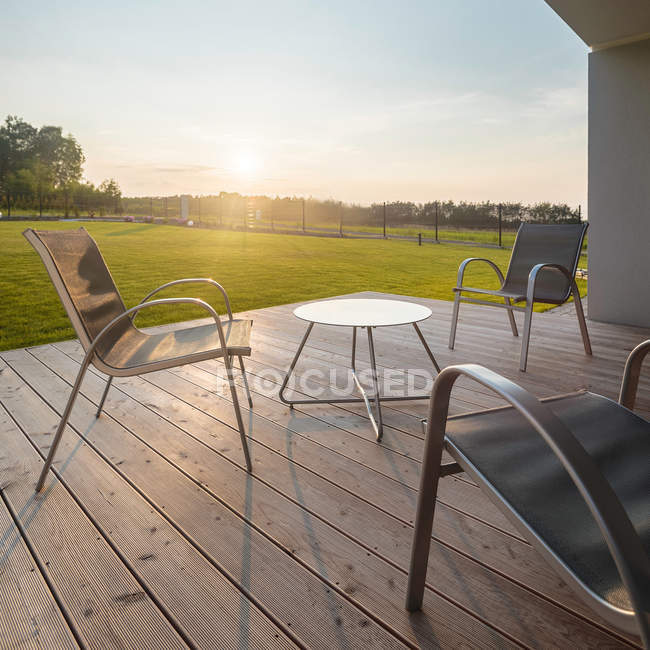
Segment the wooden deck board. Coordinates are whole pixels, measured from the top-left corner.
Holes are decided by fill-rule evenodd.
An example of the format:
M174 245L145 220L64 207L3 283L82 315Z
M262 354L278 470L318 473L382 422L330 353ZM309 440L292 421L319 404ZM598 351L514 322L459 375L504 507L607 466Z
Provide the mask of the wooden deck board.
M506 643L500 635L483 626L447 601L429 593L427 599L435 615L431 621L427 617L409 618L402 606L386 594L405 588L405 572L397 570L378 555L350 541L314 516L307 505L297 506L295 502L303 502L310 488L308 481L300 479L300 467L285 460L283 465L271 465L268 469L281 472L294 488L294 502L287 500L260 481L264 468L280 456L251 445L252 457L256 468L253 482L249 484L243 472L233 467L233 463L243 467L241 450L231 428L221 424L206 414L190 413L190 409L149 386L142 378L119 379L119 386L127 385L129 394L138 396L151 407L156 405L163 415L173 413L180 427L162 426L136 415L147 408L124 394L107 405L109 414L120 403L116 417L126 426L137 426L139 435L158 449L163 449L178 467L201 483L205 490L216 495L230 507L272 538L284 553L303 563L324 582L324 590L340 611L336 618L345 621L345 600L351 601L366 611L375 611L386 625L415 644L432 629L449 644L457 645L479 637L486 648ZM319 638L326 638L313 617L309 620L311 633L317 636L309 644L314 646ZM102 382L89 378L87 385L97 400L101 396ZM285 592L280 581L274 581L274 596L290 599L292 595ZM181 427L189 420L193 421L192 435L203 440L187 439ZM76 369L66 368L65 361L59 361L59 371L72 377ZM210 445L220 455L206 454L206 445ZM294 592L300 588L291 582L287 587ZM296 627L293 611L289 622ZM256 496L250 503L247 499L250 493ZM318 587L311 586L312 599ZM202 495L196 494L194 500L202 501ZM338 602L337 592L345 599ZM234 462L228 462L222 455L226 455ZM358 620L365 621L360 611ZM101 445L105 436L98 436ZM171 404L169 412L164 404Z
M46 492L36 498L33 488L42 460L12 420L3 421L2 442L7 454L3 463L3 498L10 508L14 519L32 548L41 569L47 576L69 616L83 645L112 648L137 647L154 649L162 647L179 648L187 647L175 629L142 588L61 483L51 482ZM29 406L29 393L23 386L15 384L6 370L2 375L2 405L9 414L13 403Z
M402 643L325 584L275 545L261 532L238 517L236 513L209 492L209 475L192 478L193 467L187 467L185 472L178 471L191 441L182 439L178 431L166 431L148 417L138 419L138 439L111 417L93 418L95 407L81 395L70 419L72 427L84 432L86 441L101 452L110 464L146 497L151 506L171 520L229 575L240 584L246 594L264 605L269 612L313 647L328 648L328 639L339 637L350 648L375 644L388 647L404 647ZM41 368L29 367L26 358L20 366L22 376L37 388L58 411L62 410L69 386L34 359ZM242 499L242 513L250 509L254 487L244 471L225 461L215 472L221 478L226 476L235 498ZM156 436L156 451L141 441ZM305 619L297 614L307 607L310 615ZM229 442L239 442L230 435ZM7 354L4 359L10 360L13 355ZM178 579L192 580L183 576Z
M276 626L161 516L86 444L76 449L79 438L69 427L64 434L60 447L62 460L74 453L74 465L61 473L56 465L59 477L83 504L95 523L119 550L123 559L165 610L170 619L174 619L191 643L204 648L217 648L240 645L242 641L270 648L288 648L295 647L282 630ZM36 444L43 426L50 429L56 426L59 417L47 405L32 396L27 410L14 403L8 404L26 435ZM25 368L18 355L30 356L24 352L6 356L20 370ZM175 578L185 572L193 577L191 581L180 581ZM249 624L244 629L239 625L243 611ZM21 385L16 376L14 385ZM23 387L23 402L27 388Z
M74 567L63 558L32 576L43 629L75 645L69 624L83 644L164 647L187 642L198 647L245 647L324 647L602 647L637 645L639 640L610 628L576 598L465 475L441 480L423 613L407 615L403 603L422 448L421 417L426 413L427 402L393 402L385 405L386 439L377 446L363 404L301 406L291 411L277 399L278 384L306 328L285 305L247 313L254 321L252 358L246 363L251 379L274 373L270 391L255 390L253 412L243 409L254 463L254 477L246 477L229 394L223 387L224 365L211 361L136 378L116 379L100 420L92 418L103 387L104 377L91 368L65 435L57 471L65 465L61 481L53 478L42 507L20 534L14 532L10 576L23 575L33 551L39 558L55 552L47 536L59 507L71 518L56 534L93 548L88 557L103 553L99 568L76 552ZM534 315L528 373L518 372L519 340L512 337L503 311L463 304L455 351L446 349L451 303L412 298L431 307L434 315L420 326L441 366L470 361L485 364L541 396L585 387L616 398L624 361L630 349L650 335L650 330L588 322L595 356L584 356L576 321L567 313ZM45 449L78 367L81 347L74 341L0 354L0 413L9 454L0 454L0 523L11 535L12 516L3 503L20 514L42 461L35 448ZM125 626L115 638L99 594L96 616L85 616L78 588L82 578L99 587L112 570L145 594L128 607ZM426 368L429 363L413 331L406 328L378 329L374 342L381 374L395 369ZM349 365L350 335L339 328L315 327L305 351L303 368L345 370ZM464 380L454 391L453 413L500 405L500 401L484 389ZM0 638L25 632L25 624L0 614ZM650 380L641 380L637 412L650 413ZM326 374L308 381L308 390L319 389L329 380ZM367 368L365 342L359 340L359 368ZM129 616L143 617L139 629L128 623ZM51 588L68 614L66 622Z
M3 646L13 648L75 648L79 647L55 599L29 550L4 501L0 500L0 603L0 627ZM0 425L3 430L9 425L8 414L0 406Z
M329 578L344 585L343 590L349 594L372 595L374 581L364 582L366 576L375 576L374 584L404 585L412 529L377 512L367 516L368 507L349 495L347 508L342 494L333 489L328 493L314 486L316 475L301 469L308 459L294 440L283 461L281 448L274 454L254 442L263 434L267 443L279 437L286 438L286 432L253 417L250 430L254 441L251 445L255 476L267 482L292 499L293 504L278 502L276 495L256 489L257 497L263 505L262 519L268 531L298 558L318 540L325 538L335 556L348 558L344 569L328 562ZM555 618L562 633L549 635L549 643L562 644L567 629L573 638L580 638L585 629L575 625L575 620L540 599L523 598L516 586L444 547L434 543L431 555L431 564L436 576L435 584L429 586L465 608L472 604L466 593L482 595L482 617L503 633L519 639L528 627L539 628L547 618ZM193 422L192 433L208 445L214 444L217 421L193 412L188 400L197 402L205 414L210 411L220 419L234 422L231 409L225 400L208 395L203 398L190 387L189 395L170 372L152 373L145 378L116 380L116 389L133 396L182 428L187 421ZM232 480L226 480L222 486L215 486L207 477L224 475L224 471L205 463L203 451L193 452L193 445L186 443L183 464L192 473L202 472L199 477L223 498L232 488ZM392 493L396 488L383 486L377 475L365 473L358 464L353 487L359 490L361 486L373 492ZM402 574L390 574L372 566L364 559L368 550L399 565ZM404 624L395 619L395 613L374 593L373 608L382 614L383 621L391 621L398 631L404 631ZM186 397L185 406L172 396L147 385L147 380L164 377L171 380L174 395ZM340 529L364 547L357 549L320 525L316 517ZM309 527L301 525L301 517L294 504L298 505L309 514ZM582 638L584 645L596 645L599 638L598 634ZM308 545L294 534L302 529L312 537ZM314 570L319 570L320 559L309 555L307 559ZM241 465L241 451L235 446L230 457ZM490 544L489 534L477 536L484 548ZM347 484L351 471L337 476L339 483ZM268 518L268 510L284 512L282 518ZM544 579L532 573L527 577L530 584ZM101 396L102 382L96 382L95 399ZM68 369L68 380L72 381L77 367ZM60 369L66 365L65 360L57 359L55 365ZM286 461L302 460L301 466L292 466ZM492 541L495 548L499 548L505 540ZM351 585L349 567L356 567ZM225 429L225 440L232 439L232 433ZM255 522L259 521L254 510L249 517ZM463 576L462 587L456 579L459 574ZM409 492L414 506L416 492ZM120 421L125 422L125 412L120 412ZM347 514L341 517L342 506ZM309 440L308 447L316 447ZM364 570L357 568L365 563Z

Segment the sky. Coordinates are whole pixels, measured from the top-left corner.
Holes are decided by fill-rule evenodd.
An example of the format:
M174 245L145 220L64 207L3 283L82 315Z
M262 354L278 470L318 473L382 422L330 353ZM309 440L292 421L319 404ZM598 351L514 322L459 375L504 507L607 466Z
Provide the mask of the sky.
M363 203L400 200L541 201L586 203L587 47L542 0L263 0L158 2L3 0L3 25L0 49L0 116L15 114L35 125L54 124L73 134L86 152L85 175L93 184L114 176L125 195L208 194L222 191L289 196L309 196Z

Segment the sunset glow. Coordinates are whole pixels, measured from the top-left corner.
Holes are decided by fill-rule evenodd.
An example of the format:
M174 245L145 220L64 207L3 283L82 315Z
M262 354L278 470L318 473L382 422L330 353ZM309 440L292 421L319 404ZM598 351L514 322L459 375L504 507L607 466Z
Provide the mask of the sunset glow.
M8 0L0 63L5 110L35 124L56 124L72 130L86 153L85 174L93 183L114 176L126 195L208 194L222 191L327 197L356 202L440 199L586 202L586 48L542 1L494 0L352 3L336 0L326 3L261 2L229 3L162 3L157 7L119 0L109 5Z
M237 154L235 159L234 170L237 174L247 178L253 178L261 171L261 159L253 153L244 151Z

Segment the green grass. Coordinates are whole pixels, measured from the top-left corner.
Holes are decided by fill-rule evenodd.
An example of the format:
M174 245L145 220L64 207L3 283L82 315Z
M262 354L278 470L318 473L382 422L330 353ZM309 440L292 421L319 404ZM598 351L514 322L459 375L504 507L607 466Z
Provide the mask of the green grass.
M494 260L503 270L507 265L510 251L448 244L418 246L410 241L324 238L242 232L182 229L177 227L121 223L85 223L85 227L97 241L127 306L134 306L152 289L170 280L185 277L213 277L228 290L234 311L240 311L367 290L450 300L459 264L465 257L480 256ZM26 228L61 229L78 227L68 223L9 222L0 224L0 350L39 344L73 337L74 333L39 258L20 233ZM153 308L138 316L138 324L144 326L205 316L203 312L191 307ZM222 311L222 304L212 289L190 285L160 295L189 295L203 298ZM476 286L496 287L494 273L485 265L475 265L467 272L467 282ZM586 282L579 281L581 292L586 292Z
M461 229L457 229L439 228L438 235L439 239L444 240L469 241L480 243L498 244L498 236L495 230ZM432 228L412 226L413 227L387 227L386 231L388 235L398 235L416 237L420 232L424 238L435 239L435 229ZM359 232L366 232L379 234L383 233L383 227L375 226L360 226L358 227L350 226L349 230L355 230ZM516 235L516 231L502 231L502 245L508 247L512 247Z

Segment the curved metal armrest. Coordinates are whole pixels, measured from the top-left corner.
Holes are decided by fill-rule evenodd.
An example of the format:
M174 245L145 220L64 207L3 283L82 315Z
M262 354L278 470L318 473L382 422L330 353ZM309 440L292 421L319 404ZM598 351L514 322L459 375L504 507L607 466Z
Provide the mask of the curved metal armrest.
M575 280L573 276L567 268L561 265L553 263L540 263L533 266L528 276L527 295L527 304L531 304L534 300L534 292L537 280L537 276L542 269L549 268L557 270L564 274L569 282L572 292L575 286Z
M641 367L646 356L650 351L650 339L641 343L635 347L628 357L625 365L619 397L618 401L623 406L631 410L633 409L636 397L641 369Z
M224 299L227 312L230 320L233 319L229 298L223 286L210 278L185 278L166 283L155 289L145 296L145 297L139 304L145 303L153 296L159 292L169 287L181 284L196 283L203 283L210 284L218 289L221 293Z
M502 287L504 283L504 277L498 266L490 260L485 258L467 258L460 264L457 279L457 286L454 290L459 290L463 288L463 282L465 270L468 265L473 262L484 262L488 264L493 268L497 275Z
M431 398L426 447L430 440L442 440L445 432L450 395L454 383L459 376L469 377L497 394L512 405L520 413L545 441L563 465L588 506L606 541L622 580L628 591L634 609L639 615L647 617L650 612L650 563L640 538L619 499L593 459L561 420L544 404L523 388L492 371L476 364L466 364L447 367L436 377Z
M127 310L115 318L104 327L95 338L86 352L86 360L90 361L98 344L109 331L118 323L126 318L130 318L132 314L136 314L142 309L155 306L177 304L192 304L201 307L210 313L216 324L222 349L226 351L226 343L222 325L218 314L209 304L202 300L196 298L186 297L178 298L164 298L142 303Z

